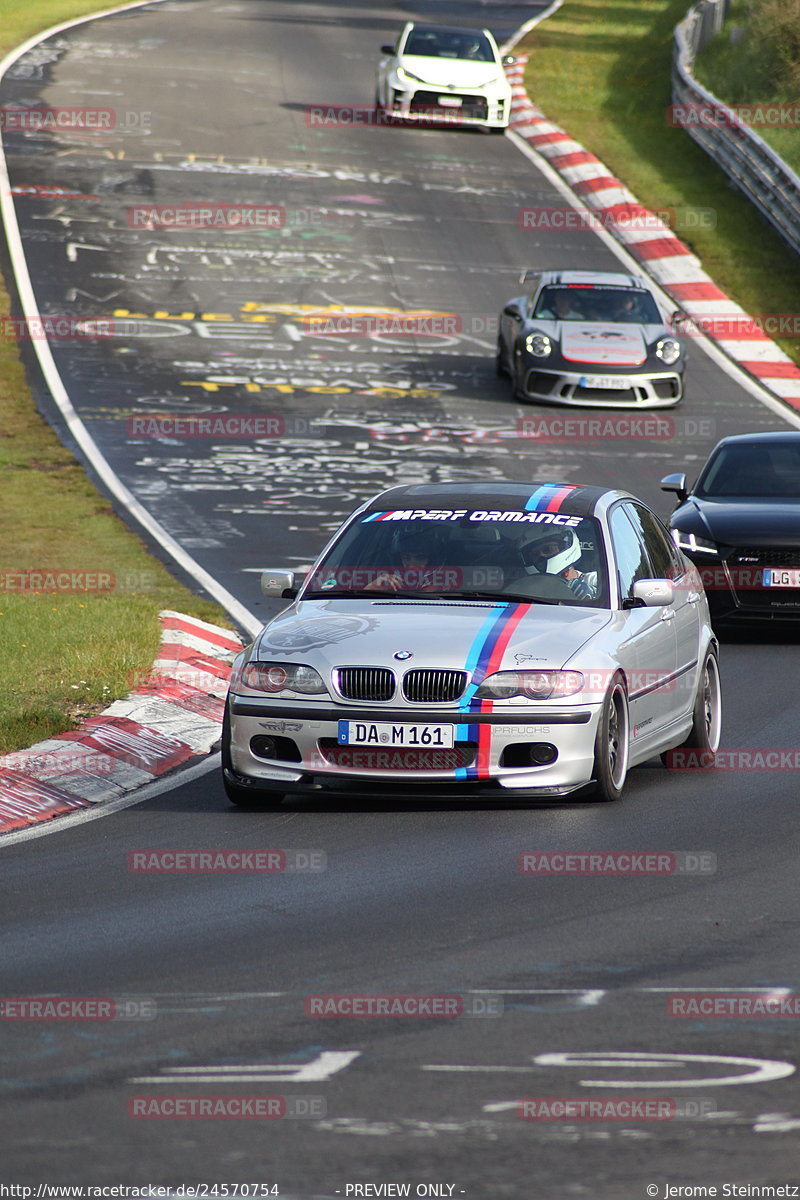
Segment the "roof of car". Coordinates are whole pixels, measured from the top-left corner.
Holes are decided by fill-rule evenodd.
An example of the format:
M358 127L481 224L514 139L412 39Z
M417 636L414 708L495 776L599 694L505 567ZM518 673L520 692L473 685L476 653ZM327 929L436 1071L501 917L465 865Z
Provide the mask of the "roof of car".
M601 500L619 494L606 488L584 484L501 481L487 481L475 483L453 483L409 485L392 488L374 497L367 505L367 511L395 511L409 509L442 509L465 508L475 510L509 510L526 509L530 511L591 515Z
M787 429L785 430L777 430L753 432L726 436L717 445L756 443L796 441L800 440L800 429Z
M433 32L465 33L469 34L478 32L484 34L489 32L487 28L456 26L430 23L418 21L411 21L406 24L406 29L420 29Z
M601 271L583 271L572 269L568 270L548 270L541 273L542 284L569 284L586 286L601 285L623 287L644 287L649 289L649 282L641 276L621 272Z

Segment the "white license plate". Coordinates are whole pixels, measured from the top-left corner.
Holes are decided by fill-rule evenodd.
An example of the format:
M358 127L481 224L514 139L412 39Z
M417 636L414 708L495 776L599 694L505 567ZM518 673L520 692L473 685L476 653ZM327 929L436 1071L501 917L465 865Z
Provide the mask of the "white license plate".
M770 568L764 568L762 578L763 586L770 587L800 588L800 569Z
M579 380L580 386L586 388L609 390L626 390L630 387L630 383L629 379L623 377L581 376Z
M338 721L338 733L337 740L339 745L358 745L392 747L452 748L454 744L454 726L443 724L397 724L364 722L342 720Z
M460 97L446 96L438 96L437 101L439 106L457 108L462 106L462 100Z

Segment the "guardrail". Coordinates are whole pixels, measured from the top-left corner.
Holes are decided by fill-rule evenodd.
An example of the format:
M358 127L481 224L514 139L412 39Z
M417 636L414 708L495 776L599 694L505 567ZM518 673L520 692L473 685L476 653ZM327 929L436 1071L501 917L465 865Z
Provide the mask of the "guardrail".
M681 125L741 190L794 251L800 255L800 179L774 151L725 104L695 80L691 72L695 57L720 30L733 0L699 0L675 28L672 73L673 122Z

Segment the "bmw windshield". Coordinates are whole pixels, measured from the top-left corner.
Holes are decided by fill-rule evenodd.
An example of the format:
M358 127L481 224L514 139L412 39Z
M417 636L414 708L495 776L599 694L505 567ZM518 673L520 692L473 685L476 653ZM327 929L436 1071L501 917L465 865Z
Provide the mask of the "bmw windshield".
M463 509L363 513L347 527L309 577L300 599L364 598L391 597L395 598L520 600L594 607L608 607L607 577L601 530L595 518L514 510L495 511Z

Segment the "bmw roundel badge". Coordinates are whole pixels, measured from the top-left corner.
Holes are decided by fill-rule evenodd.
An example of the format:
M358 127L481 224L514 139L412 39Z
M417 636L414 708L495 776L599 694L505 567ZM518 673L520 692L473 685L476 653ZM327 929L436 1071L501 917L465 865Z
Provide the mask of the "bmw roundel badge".
M413 656L411 652L406 650L403 650L395 652L394 659L404 661L409 659Z

